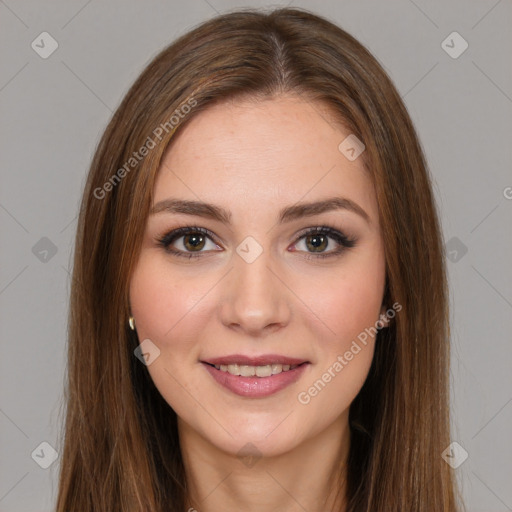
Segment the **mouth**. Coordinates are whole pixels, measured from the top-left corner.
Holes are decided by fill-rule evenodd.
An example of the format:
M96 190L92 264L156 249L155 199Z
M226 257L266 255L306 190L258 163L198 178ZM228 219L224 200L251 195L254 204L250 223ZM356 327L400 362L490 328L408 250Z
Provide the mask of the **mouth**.
M248 398L263 398L278 392L299 380L311 363L303 359L291 358L283 356L271 355L256 357L250 357L238 355L223 357L200 361L214 380L224 388L238 395Z
M233 355L215 358L210 358L201 362L213 367L222 372L228 373L232 375L246 377L268 377L292 370L302 365L310 363L309 361L302 359L272 354L253 357L235 354Z
M221 371L235 376L248 377L268 377L293 370L298 367L309 363L305 362L298 364L288 364L274 363L263 365L251 365L235 363L233 364L213 364L206 362L204 363Z

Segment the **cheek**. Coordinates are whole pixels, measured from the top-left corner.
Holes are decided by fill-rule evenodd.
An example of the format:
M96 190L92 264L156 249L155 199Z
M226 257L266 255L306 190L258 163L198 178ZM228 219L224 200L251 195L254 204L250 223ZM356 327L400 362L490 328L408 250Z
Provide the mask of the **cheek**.
M191 276L188 278L177 272L170 275L168 265L160 265L159 260L148 256L142 256L132 277L130 288L130 302L131 310L136 322L138 335L141 340L147 338L154 340L161 347L170 344L176 337L176 332L182 332L184 326L192 324L196 325L201 317L201 301L208 289L208 281L195 279ZM186 341L181 335L180 342Z
M330 371L344 376L341 380L346 380L346 384L351 387L363 383L372 360L377 321L380 309L381 297L372 287L365 287L359 282L358 286L353 288L348 286L336 290L325 304L323 319L332 331L328 337L323 340L318 340L319 357L320 363L319 372Z
M364 342L365 337L370 343L371 339L370 334L375 334L375 327L381 310L385 281L385 263L378 250L374 252L367 251L368 256L353 258L345 267L333 272L317 275L315 279L302 280L302 284L298 293L308 297L307 302L312 305L312 313L308 314L311 329L322 334L319 348L331 357L333 352L341 353L349 349L352 341L358 339Z
M296 397L301 414L321 419L313 426L304 425L304 429L312 428L312 432L317 432L334 421L344 412L348 414L349 407L361 389L367 377L373 358L375 346L375 333L372 329L377 318L367 306L367 299L372 300L370 296L359 289L359 294L337 294L338 308L326 311L325 320L336 333L325 339L317 340L317 363L308 379L304 382ZM373 310L378 311L379 304L375 301Z
M309 303L313 305L314 314L309 313L310 330L321 334L316 339L317 366L298 397L298 402L312 414L323 414L326 421L332 420L342 411L348 408L364 384L373 359L376 335L378 331L376 323L379 318L382 302L385 279L385 265L377 253L366 261L359 259L356 264L346 266L346 270L330 274L329 279L317 279L315 289L309 284ZM313 288L316 292L311 294Z
M379 288L359 281L351 283L345 281L331 282L328 289L320 296L315 299L314 303L320 317L329 328L331 341L342 346L348 341L364 331L364 329L375 325L379 315L382 297Z
M147 368L155 385L169 405L179 414L186 414L190 412L190 395L183 390L194 387L187 379L187 373L191 364L197 364L201 338L200 334L205 328L203 323L208 317L203 310L205 304L204 297L211 285L207 280L199 279L174 271L171 275L169 264L148 252L142 253L130 283L130 304L131 312L135 319L137 334L140 341L150 339L159 349L159 355Z

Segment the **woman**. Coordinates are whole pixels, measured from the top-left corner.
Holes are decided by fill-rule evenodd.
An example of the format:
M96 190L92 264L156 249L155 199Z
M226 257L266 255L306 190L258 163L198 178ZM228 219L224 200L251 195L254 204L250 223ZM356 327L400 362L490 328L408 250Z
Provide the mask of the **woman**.
M57 511L211 511L222 510L456 512L455 476L440 455L450 442L448 396L449 340L446 280L440 227L425 160L409 116L390 79L369 52L350 35L321 17L297 9L281 9L268 13L245 11L222 15L195 28L157 55L131 87L107 128L94 157L83 197L76 243L70 315L67 409Z

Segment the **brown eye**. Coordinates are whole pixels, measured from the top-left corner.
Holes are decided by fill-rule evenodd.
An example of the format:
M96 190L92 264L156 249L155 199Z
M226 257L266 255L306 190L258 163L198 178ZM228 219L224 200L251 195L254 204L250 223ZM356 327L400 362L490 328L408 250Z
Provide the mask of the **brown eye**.
M184 241L183 244L187 250L193 251L200 250L205 246L205 236L198 233L188 234L183 237Z
M308 235L306 238L306 246L312 250L312 252L323 252L328 245L328 237L322 234L316 234L312 235Z
M297 241L295 251L306 252L306 258L324 258L339 255L349 248L354 247L356 243L356 239L349 238L341 232L333 228L325 226L314 228L310 228L304 232L302 234ZM303 249L299 246L303 244Z
M174 255L188 258L197 257L209 252L219 250L219 246L214 241L214 236L208 229L197 227L183 227L174 230L157 239L157 243L161 246L168 252Z

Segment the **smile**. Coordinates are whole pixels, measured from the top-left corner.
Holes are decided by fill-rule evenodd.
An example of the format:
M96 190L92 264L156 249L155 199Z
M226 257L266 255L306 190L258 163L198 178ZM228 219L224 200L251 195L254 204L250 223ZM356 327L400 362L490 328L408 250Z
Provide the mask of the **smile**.
M204 362L202 364L214 380L223 388L237 395L249 398L263 398L274 394L284 389L299 380L311 363L306 362L291 365L278 363L258 366L233 364L225 365L215 365Z
M245 377L250 377L254 376L261 377L267 377L292 370L299 365L280 364L276 363L267 365L257 366L233 364L227 365L214 365L216 369L233 375Z

